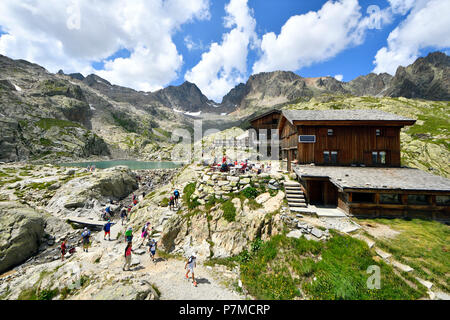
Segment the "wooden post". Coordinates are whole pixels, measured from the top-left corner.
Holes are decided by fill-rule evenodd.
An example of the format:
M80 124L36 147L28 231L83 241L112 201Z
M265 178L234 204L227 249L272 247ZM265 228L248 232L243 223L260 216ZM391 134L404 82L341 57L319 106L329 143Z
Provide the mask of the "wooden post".
M401 194L401 200L402 204L406 207L403 210L403 216L405 219L408 215L408 195L406 194Z

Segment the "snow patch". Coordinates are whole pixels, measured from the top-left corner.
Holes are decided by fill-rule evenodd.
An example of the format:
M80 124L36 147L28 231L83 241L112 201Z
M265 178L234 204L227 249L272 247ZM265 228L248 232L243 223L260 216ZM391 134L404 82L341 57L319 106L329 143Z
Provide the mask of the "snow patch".
M178 113L184 113L182 112L184 111L173 108L173 112L174 111Z
M207 102L208 105L212 107L217 108L219 107L219 105L215 103L211 104L210 102Z
M18 90L19 92L22 91L22 88L14 84L13 84L17 92Z
M195 117L196 115L197 117L200 116L201 112L201 111L197 112L187 112L183 113L186 115L193 116Z
M222 113L219 115L223 116L227 115L227 113Z

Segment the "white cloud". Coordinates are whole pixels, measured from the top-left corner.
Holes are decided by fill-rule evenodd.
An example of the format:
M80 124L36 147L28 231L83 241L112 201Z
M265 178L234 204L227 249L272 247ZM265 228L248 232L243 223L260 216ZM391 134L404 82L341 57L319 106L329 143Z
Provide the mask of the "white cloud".
M167 84L176 78L183 60L172 40L172 36L182 25L195 19L209 19L209 0L135 0L126 2L118 0L97 0L94 5L89 0L49 0L45 1L29 0L22 1L2 0L0 4L0 26L9 34L0 36L0 53L15 58L26 59L44 66L51 72L55 72L61 68L66 72L96 73L114 83L143 90L156 89ZM121 48L125 48L132 52L130 57L105 61L105 71L95 71L91 66L92 61L101 61L114 53Z
M339 81L342 81L343 79L343 75L342 74L338 74L334 76L335 79Z
M267 33L263 36L261 45L262 55L253 67L253 73L281 70L297 70L301 68L333 57L348 47L362 43L365 31L382 25L390 21L389 13L380 10L369 12L369 16L362 18L361 9L357 0L342 0L334 2L328 0L318 12L311 11L305 14L292 16L283 26L279 35L272 32Z
M184 37L184 42L186 47L189 51L198 50L205 50L206 48L201 39L196 42L197 41L194 41L190 35L188 35Z
M237 84L246 80L247 74L247 58L249 47L254 48L257 44L258 40L255 31L256 22L252 15L251 9L247 5L247 0L232 0L226 5L225 10L227 14L224 20L224 24L226 28L232 28L230 31L222 36L222 41L220 44L215 42L211 44L208 51L203 53L199 63L186 73L185 79L196 84L202 91L207 96L211 99L218 101L232 88Z
M450 20L448 16L450 12L450 1L434 0L416 1L409 3L411 10L409 14L405 20L389 34L387 41L387 47L383 47L377 52L374 62L376 66L373 71L377 73L386 72L394 75L398 65L405 66L411 64L419 57L421 49L431 47L439 49L445 49L450 47Z
M417 1L418 0L388 0L391 9L393 13L396 13L404 15L412 8Z

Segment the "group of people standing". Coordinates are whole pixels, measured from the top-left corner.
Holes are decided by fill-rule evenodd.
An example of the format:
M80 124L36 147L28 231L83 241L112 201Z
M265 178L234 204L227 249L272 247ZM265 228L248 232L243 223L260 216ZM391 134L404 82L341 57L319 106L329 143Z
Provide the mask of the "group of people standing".
M153 238L151 238L152 232L152 228L149 221L147 222L142 229L141 235L142 241L142 245L147 240L146 245L152 261L156 263L156 259L157 241ZM124 251L124 256L125 262L122 268L123 271L130 271L132 261L133 243L133 230L130 225L126 230L124 236L124 240L126 244ZM185 266L186 271L185 278L189 280L189 273L191 273L192 279L194 286L197 286L194 273L194 269L196 266L196 254L195 252L187 259ZM105 241L107 236L109 241L111 241L111 228L114 223L110 221L113 215L110 205L108 205L105 210L105 217L108 219L106 223L103 227ZM123 225L124 225L125 218L128 223L130 212L133 206L137 205L137 198L134 193L132 196L132 205L130 205L121 209L120 217ZM83 247L83 252L88 252L90 244L91 231L86 227L84 227L81 236ZM175 205L178 206L178 202L180 197L180 193L176 188L169 198L170 209L174 209ZM64 238L60 248L61 250L62 262L67 250L67 242ZM75 248L71 248L71 252L73 252ZM142 196L145 197L145 192Z
M150 239L152 229L148 221L144 226L141 233L142 243L147 239L147 243L149 254L150 252L150 257L155 264L156 262L156 254L157 242L154 238ZM129 271L131 264L131 259L133 248L132 250L132 246L133 232L131 226L126 229L125 235L125 241L127 244L124 251L125 263L123 267L123 271Z

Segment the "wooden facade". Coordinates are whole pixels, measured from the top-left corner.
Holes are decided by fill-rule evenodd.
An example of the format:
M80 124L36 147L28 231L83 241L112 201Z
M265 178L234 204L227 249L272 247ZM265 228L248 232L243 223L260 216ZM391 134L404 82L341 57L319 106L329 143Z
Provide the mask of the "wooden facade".
M278 125L279 119L281 115L281 111L276 109L265 113L250 120L251 127L256 130L256 137L259 146L258 151L262 149L261 147L265 144L264 148L266 148L268 157L272 154L271 150L272 138L272 130L278 130ZM265 141L263 138L263 133L265 136Z
M341 209L349 215L361 218L371 218L375 217L384 218L419 218L432 219L442 221L450 221L450 191L444 191L392 190L387 189L383 190L365 189L347 189L339 190L327 177L307 177L300 180L307 203L319 206L328 207L337 207Z
M347 166L352 165L381 166L396 167L400 166L400 131L403 126L413 124L414 121L313 121L294 120L290 122L282 114L279 124L280 143L282 159L288 162L288 170L291 171L291 162L298 164L335 165ZM311 143L299 142L299 136L313 136L315 141Z

